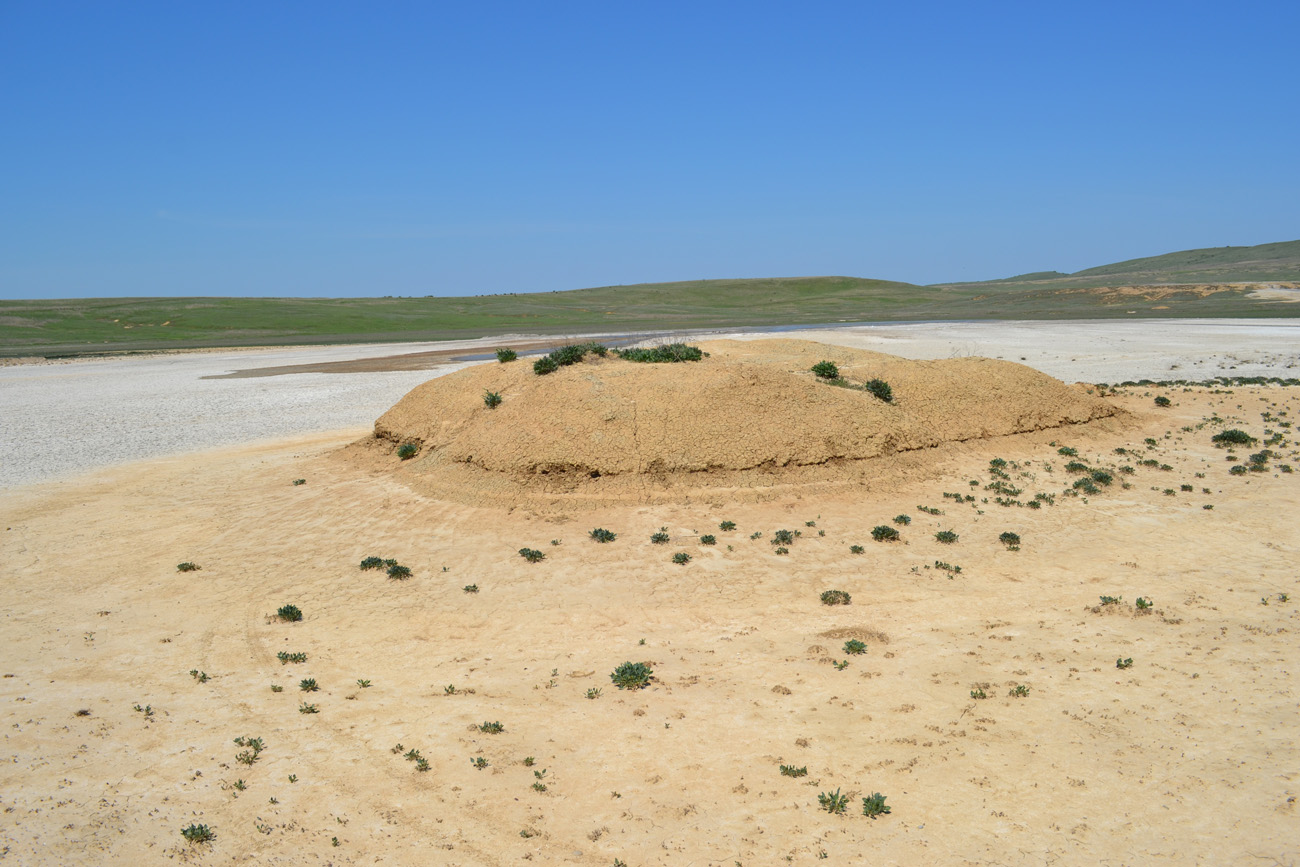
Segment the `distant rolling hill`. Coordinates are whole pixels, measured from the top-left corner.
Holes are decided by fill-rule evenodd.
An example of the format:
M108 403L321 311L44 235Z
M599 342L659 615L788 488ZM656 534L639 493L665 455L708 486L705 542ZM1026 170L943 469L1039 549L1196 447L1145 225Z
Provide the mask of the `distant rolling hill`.
M1193 250L1108 265L1071 274L1038 272L1001 280L926 286L854 277L808 277L706 280L469 297L295 298L183 297L0 301L0 356L55 355L227 346L424 341L511 334L567 335L580 333L669 332L697 329L926 320L1131 318L1136 317L1300 317L1300 268L1300 241L1246 247ZM1235 284L1293 285L1295 290Z

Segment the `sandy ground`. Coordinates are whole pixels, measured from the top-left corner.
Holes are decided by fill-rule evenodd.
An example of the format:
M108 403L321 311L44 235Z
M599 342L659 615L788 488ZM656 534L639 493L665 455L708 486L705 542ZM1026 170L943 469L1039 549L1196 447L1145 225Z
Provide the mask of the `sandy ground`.
M1300 859L1300 746L1295 742L1300 474L1293 429L1300 389L1133 390L1112 399L1134 415L1125 429L1080 426L935 449L925 471L863 495L752 504L628 506L558 516L454 505L418 496L386 472L361 472L336 454L359 430L313 433L131 463L0 493L3 676L0 680L0 862L18 864L204 863L461 865L533 863L594 865L929 864L1290 864ZM1228 457L1209 437L1225 427L1280 434L1266 472L1230 475L1259 445ZM994 504L990 459L1003 458L1014 486L1055 496L1041 509ZM1116 480L1096 496L1072 497L1065 445ZM609 673L624 661L647 662L656 679L641 692L615 689ZM395 558L413 571L405 582L357 567L364 556ZM75 442L79 429L47 424L25 449ZM863 817L862 796L884 793L892 814ZM849 794L845 816L820 810L819 793ZM777 529L802 531L783 557L770 542ZM186 843L181 828L208 825L212 842ZM283 623L272 615L286 603L302 608L302 622ZM876 525L898 526L901 542L873 542ZM297 387L292 376L220 382ZM848 591L850 606L821 605L821 592ZM1275 351L1251 344L1186 356ZM607 545L587 537L597 525L619 534ZM533 565L516 554L525 545L548 555ZM1005 531L1022 536L1018 552L997 541ZM234 739L262 738L256 755ZM663 526L671 543L648 541Z

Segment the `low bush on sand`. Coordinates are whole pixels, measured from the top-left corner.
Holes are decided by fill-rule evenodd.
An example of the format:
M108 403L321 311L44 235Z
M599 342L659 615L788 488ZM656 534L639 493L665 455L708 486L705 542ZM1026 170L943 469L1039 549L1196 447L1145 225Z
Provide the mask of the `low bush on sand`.
M397 450L398 457L402 460L408 460L416 456L419 447L412 443L403 443Z
M888 542L897 541L901 538L898 531L892 527L885 525L881 525L873 528L871 532L873 540L880 542Z
M614 351L615 355L625 360L640 363L672 363L692 361L700 361L705 355L698 347L682 343L672 343L648 348L638 348Z
M829 590L823 592L820 596L821 602L826 605L847 605L851 603L851 597L849 593L839 590Z
M813 365L811 370L819 379L828 380L836 380L840 378L840 374L837 366L834 362L823 360Z
M534 372L538 375L545 375L556 371L559 367L568 366L579 363L589 354L593 354L603 357L608 354L608 349L604 345L594 342L569 345L559 348L534 362Z
M496 349L496 356L499 363L507 363L517 359L517 354L515 350L505 347Z
M629 689L634 690L644 688L649 684L653 671L644 663L638 662L634 663L629 661L618 666L610 675L612 683L620 689Z

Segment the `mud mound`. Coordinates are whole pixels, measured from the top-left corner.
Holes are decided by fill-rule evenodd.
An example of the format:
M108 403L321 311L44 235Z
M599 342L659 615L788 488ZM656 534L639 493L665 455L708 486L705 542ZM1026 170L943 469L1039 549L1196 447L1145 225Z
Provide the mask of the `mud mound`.
M418 443L419 457L398 466L413 485L476 502L536 496L595 501L674 498L672 492L719 486L738 490L845 480L858 476L876 459L950 443L1052 428L1115 415L1116 410L1104 401L1023 365L981 358L920 361L798 340L717 341L701 345L711 355L698 363L642 364L596 356L546 376L536 376L528 362L481 365L419 385L376 422L374 439L357 447L388 461L396 443ZM892 386L893 402L885 402L865 391L821 382L808 369L822 359L834 361L850 385L880 378ZM488 391L500 393L504 402L493 410L481 398Z

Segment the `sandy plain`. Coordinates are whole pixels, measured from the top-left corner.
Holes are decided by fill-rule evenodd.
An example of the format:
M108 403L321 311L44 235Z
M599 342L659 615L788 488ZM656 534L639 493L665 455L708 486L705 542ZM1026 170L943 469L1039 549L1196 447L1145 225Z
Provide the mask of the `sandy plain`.
M1130 413L1119 420L939 447L902 464L864 493L752 503L628 504L561 514L463 506L420 496L390 472L360 470L339 455L409 385L363 386L369 374L348 386L354 404L313 409L315 429L266 432L255 423L277 399L274 391L233 392L228 415L249 420L233 444L180 439L216 447L124 463L105 445L81 476L58 468L0 493L3 677L0 681L0 861L17 864L238 863L297 864L917 864L1289 864L1299 859L1296 647L1300 495L1293 427L1300 403L1295 387L1131 388L1105 398ZM1070 346L1064 329L987 331L956 334L888 331L894 354L968 354L1076 365L1093 381L1213 374L1294 376L1296 325L1271 337L1221 324L1161 352L1156 337L1133 346L1127 369L1117 343L1162 329L1087 335ZM1209 439L1226 426L1279 437L1266 471L1231 475L1259 445L1230 456ZM1039 509L993 503L991 459L1002 458L1016 487L1055 495ZM1098 495L1073 498L1063 445L1117 480ZM20 451L60 448L84 433L32 399L53 423L29 428ZM648 662L656 679L643 691L616 690L609 673L626 660ZM156 376L132 386L202 405L193 370L163 389ZM394 557L414 571L404 582L357 568L366 556ZM215 381L294 390L324 374ZM849 793L846 816L820 810L819 793ZM891 814L863 817L861 797L884 793ZM770 542L778 528L802 533L783 557ZM264 741L251 764L241 763L238 737ZM193 845L179 831L207 824L216 839ZM304 620L286 624L272 616L285 603L300 606ZM873 542L876 525L898 526L900 543ZM849 606L820 604L829 588L851 593ZM113 440L103 415L83 435ZM839 343L877 339L853 330L830 335ZM598 525L619 534L609 545L588 538ZM183 415L161 413L158 424L187 430ZM548 555L530 565L516 551L526 545ZM1016 552L997 541L1008 530L1023 540ZM663 526L671 543L648 541Z

